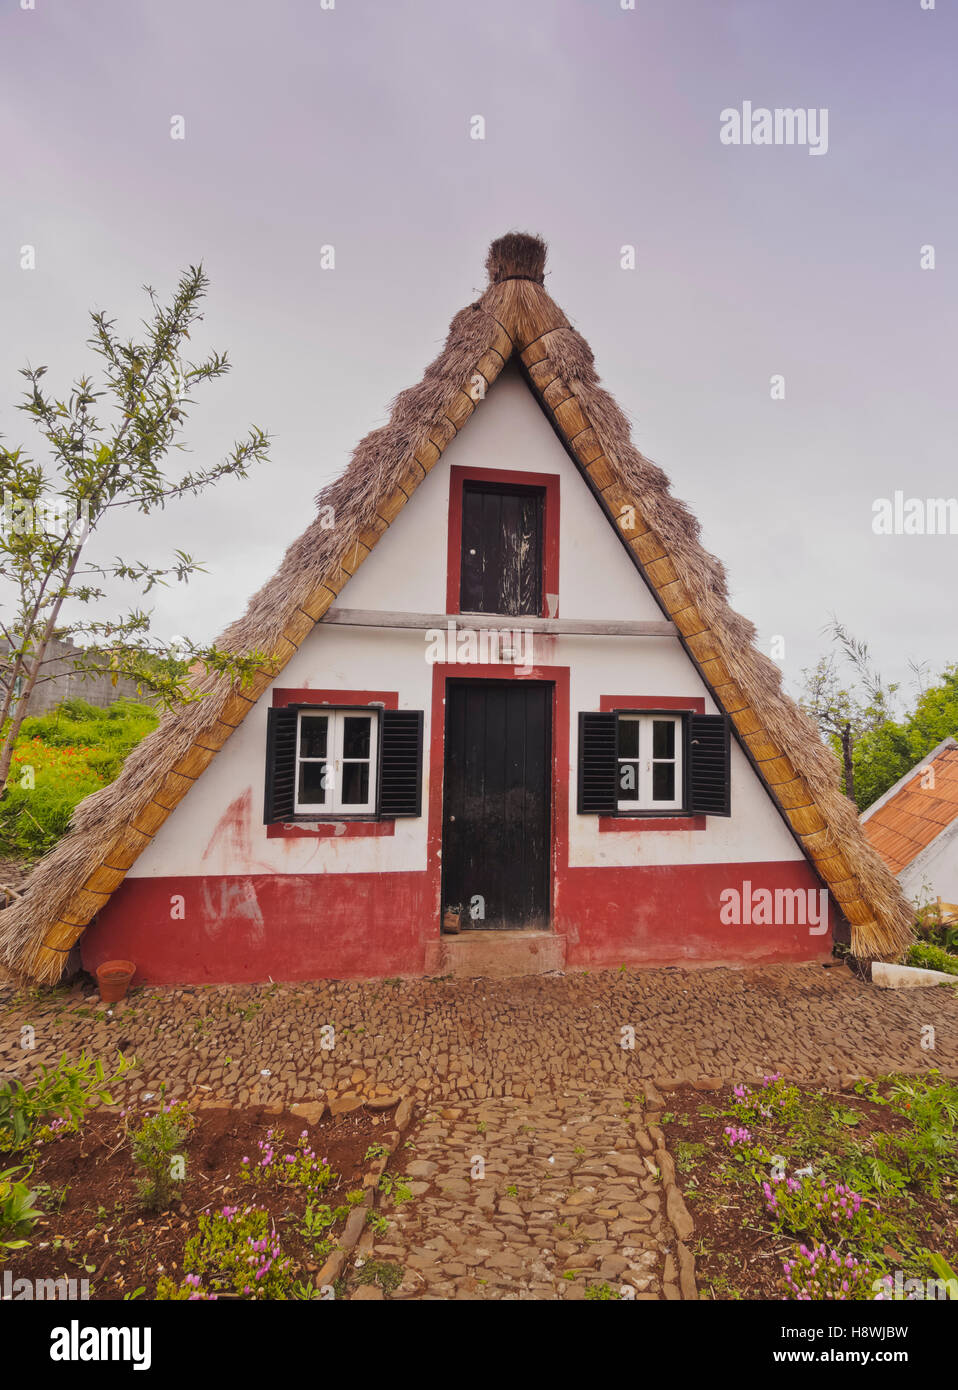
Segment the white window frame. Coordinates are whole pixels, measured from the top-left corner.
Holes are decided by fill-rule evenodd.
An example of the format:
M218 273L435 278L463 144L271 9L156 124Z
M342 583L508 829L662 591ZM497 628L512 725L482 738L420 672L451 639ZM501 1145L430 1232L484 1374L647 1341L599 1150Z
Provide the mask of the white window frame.
M683 715L651 712L618 712L617 721L637 722L639 727L638 757L618 756L618 730L617 731L617 769L624 763L638 762L639 780L635 799L624 799L619 794L621 786L621 772L617 770L617 807L619 811L680 811L684 809L684 789L683 746L684 722ZM668 800L654 799L652 794L653 782L653 763L666 763L675 765L674 797ZM674 758L654 758L652 754L653 742L653 726L654 722L668 722L675 725Z
M379 767L379 711L375 709L353 708L316 707L298 710L294 794L294 813L307 815L366 816L375 814L377 802ZM368 797L365 803L343 803L341 789L343 784L342 771L344 762L369 763L369 780ZM345 758L343 752L345 720L350 717L364 717L370 719L370 752L368 758ZM299 797L300 768L301 762L325 762L327 766L325 797L324 802L302 802ZM323 758L302 758L300 751L303 719L319 718L327 719L327 756ZM330 765L333 770L332 778L328 777Z

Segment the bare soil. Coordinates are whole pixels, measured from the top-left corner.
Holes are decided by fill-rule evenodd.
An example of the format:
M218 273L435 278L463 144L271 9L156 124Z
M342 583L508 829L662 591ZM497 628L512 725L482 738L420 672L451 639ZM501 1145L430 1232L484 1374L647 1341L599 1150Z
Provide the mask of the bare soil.
M724 1127L734 1121L713 1113L732 1109L732 1088L706 1094L687 1086L668 1094L661 1126L676 1164L677 1180L696 1226L692 1240L700 1297L707 1299L782 1300L782 1264L800 1242L798 1237L776 1231L767 1216L760 1186L737 1167L724 1137ZM946 1181L941 1200L914 1186L897 1195L883 1194L879 1200L883 1215L895 1223L903 1238L901 1250L890 1241L884 1242L876 1277L899 1268L909 1274L910 1252L922 1244L945 1257L954 1267L958 1261L958 1224L955 1213L958 1190ZM905 1116L854 1093L802 1088L805 1097L857 1115L857 1123L847 1123L847 1143L868 1147L880 1133L904 1133L909 1125ZM774 1128L762 1131L751 1125L752 1133L775 1152ZM840 1155L842 1142L839 1137L830 1151ZM808 1159L818 1171L818 1155L808 1153Z
M141 1287L145 1298L153 1298L158 1280L164 1273L180 1282L186 1240L195 1232L198 1213L224 1205L265 1206L280 1233L284 1257L292 1256L305 1280L320 1268L312 1246L295 1230L311 1194L273 1181L253 1182L242 1179L242 1157L258 1158L257 1144L272 1127L293 1143L305 1128L316 1153L329 1163L339 1178L317 1200L334 1207L344 1204L347 1193L361 1188L366 1150L390 1127L388 1114L359 1110L333 1119L328 1113L316 1126L291 1113L269 1114L262 1106L243 1109L206 1109L196 1112L196 1127L186 1146L187 1172L177 1202L167 1211L152 1215L140 1207L129 1138L117 1113L96 1112L87 1117L80 1130L39 1145L35 1169L27 1180L32 1190L43 1184L50 1190L39 1192L37 1204L46 1213L34 1229L30 1248L12 1253L3 1267L15 1278L88 1278L90 1299L117 1299ZM0 1167L15 1161L8 1154Z

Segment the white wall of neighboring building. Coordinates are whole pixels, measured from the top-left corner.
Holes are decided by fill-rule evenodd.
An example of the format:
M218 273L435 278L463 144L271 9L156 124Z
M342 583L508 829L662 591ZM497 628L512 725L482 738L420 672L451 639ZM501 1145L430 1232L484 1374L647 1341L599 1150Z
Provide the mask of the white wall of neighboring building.
M940 833L928 848L919 855L899 875L899 881L905 896L915 903L922 903L939 898L948 903L958 904L958 820Z
M130 878L187 875L289 874L425 870L429 778L442 772L429 767L432 679L423 631L326 626L315 629L276 681L277 687L397 691L401 708L425 710L423 817L397 820L393 836L267 838L263 818L267 710L272 698L267 692L130 870ZM445 609L450 466L455 465L560 475L560 617L591 619L662 619L662 613L517 372L506 371L337 600L342 607L441 614ZM803 856L734 739L732 747L732 818L709 817L704 831L599 831L598 817L575 814L577 712L598 709L601 695L704 697L707 713L717 709L677 638L615 638L563 635L535 639L534 664L570 668L570 866L795 861Z

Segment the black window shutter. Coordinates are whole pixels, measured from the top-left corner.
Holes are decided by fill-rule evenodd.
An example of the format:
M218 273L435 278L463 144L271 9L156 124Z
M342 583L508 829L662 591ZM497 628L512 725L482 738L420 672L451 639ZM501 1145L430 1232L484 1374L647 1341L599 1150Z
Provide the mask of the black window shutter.
M728 719L723 715L691 714L688 721L689 809L692 813L720 816L730 816L730 728Z
M580 712L579 717L578 783L578 814L615 814L617 806L617 717L615 713Z
M423 711L383 710L381 716L379 787L379 805L381 819L421 816L422 785Z
M267 715L266 775L264 807L264 824L289 820L293 818L296 774L296 745L298 710L294 707L269 708Z

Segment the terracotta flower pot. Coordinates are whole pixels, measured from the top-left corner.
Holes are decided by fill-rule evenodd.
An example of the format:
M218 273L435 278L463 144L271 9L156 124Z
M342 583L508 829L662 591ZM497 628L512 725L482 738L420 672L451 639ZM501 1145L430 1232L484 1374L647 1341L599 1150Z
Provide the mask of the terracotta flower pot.
M124 998L136 969L135 963L125 960L114 960L103 963L97 968L96 973L101 1001L105 1003L114 1003Z

